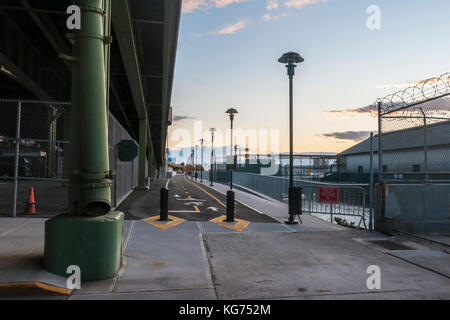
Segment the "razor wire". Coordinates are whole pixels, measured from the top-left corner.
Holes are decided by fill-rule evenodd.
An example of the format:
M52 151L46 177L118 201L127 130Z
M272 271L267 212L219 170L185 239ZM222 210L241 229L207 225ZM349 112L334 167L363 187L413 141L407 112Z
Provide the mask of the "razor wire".
M426 117L430 124L450 119L450 73L446 73L438 77L431 78L427 80L420 81L415 85L378 99L375 103L370 106L371 114L375 116L380 112L383 120L390 121L394 121L402 119L410 123L408 127L411 127L423 125L423 119Z

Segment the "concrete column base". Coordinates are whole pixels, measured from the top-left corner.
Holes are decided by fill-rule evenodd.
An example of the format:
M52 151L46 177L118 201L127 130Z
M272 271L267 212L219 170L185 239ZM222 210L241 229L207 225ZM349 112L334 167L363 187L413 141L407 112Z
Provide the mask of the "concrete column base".
M67 267L74 265L79 266L81 271L81 280L99 280L111 278L117 275L121 265L124 216L122 212L111 211L107 214L100 217L88 217L60 215L50 219L45 222L45 238L44 261L44 268L50 272L67 277Z

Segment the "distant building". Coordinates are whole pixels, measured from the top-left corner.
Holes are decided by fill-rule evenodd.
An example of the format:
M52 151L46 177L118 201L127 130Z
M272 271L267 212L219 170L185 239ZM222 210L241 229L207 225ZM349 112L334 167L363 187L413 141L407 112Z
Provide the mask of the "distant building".
M382 172L390 174L395 178L405 178L401 175L412 173L425 173L424 130L424 126L395 131L383 134L382 142L383 146L383 165ZM432 173L438 177L440 173L450 173L450 121L446 121L438 123L427 125L426 131L427 139L427 160L428 173ZM341 173L354 174L368 174L370 171L370 139L367 139L344 151L339 154L339 168ZM373 160L374 172L378 173L378 135L375 135L373 141L374 158Z

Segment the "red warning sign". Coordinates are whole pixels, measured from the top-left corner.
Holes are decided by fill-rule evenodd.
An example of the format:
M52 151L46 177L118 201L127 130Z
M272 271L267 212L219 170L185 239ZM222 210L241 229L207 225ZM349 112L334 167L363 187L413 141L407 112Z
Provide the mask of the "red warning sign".
M319 191L318 200L319 203L330 203L337 204L339 201L338 191L339 191L338 187L319 187Z

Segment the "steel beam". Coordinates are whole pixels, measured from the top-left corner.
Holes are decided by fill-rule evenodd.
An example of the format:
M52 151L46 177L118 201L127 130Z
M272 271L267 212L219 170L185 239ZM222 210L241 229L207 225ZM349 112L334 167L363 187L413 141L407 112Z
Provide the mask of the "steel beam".
M161 150L159 162L163 164L164 157L164 153L167 125L167 116L169 107L170 107L175 64L178 39L180 15L181 15L181 0L164 0L165 4L164 17L164 24L165 22L164 31L163 64L162 116L161 119L162 124L161 129Z
M136 139L133 128L129 120L128 116L122 103L115 84L113 80L111 79L110 81L111 91L114 96L116 100L122 115L124 118L130 134L132 137Z
M0 52L0 63L8 71L7 75L13 79L34 95L39 99L48 101L55 100L54 93L62 91L53 85L56 81L51 79L42 77L38 71L38 67L39 63L48 60L34 45L28 38L28 35L24 33L15 20L6 12L0 8L0 14L6 25L6 31L7 41L12 43L6 46L6 52ZM56 72L54 73L59 76L59 83L66 83L63 78ZM23 47L16 50L14 50L15 47ZM14 38L9 37L14 33ZM49 35L44 33L45 36ZM16 43L15 46L12 42Z
M143 119L139 119L139 157L138 180L138 186L135 188L138 190L149 190L145 182L147 165L146 166L147 148L147 126L148 128L147 120Z
M137 48L132 23L131 14L127 0L114 0L114 8L112 11L112 19L115 31L116 38L122 58L133 99L139 119L147 119L146 99L145 99L141 77L140 65L137 54Z
M54 100L44 89L26 74L4 54L0 51L0 63L5 69L9 71L9 73L3 73L9 76L38 98L38 99L46 101L50 101Z
M70 48L65 40L61 37L59 32L57 28L53 24L52 20L47 13L40 13L34 10L29 3L28 0L20 0L20 1L32 19L39 28L45 37L56 51L58 53L70 53Z

